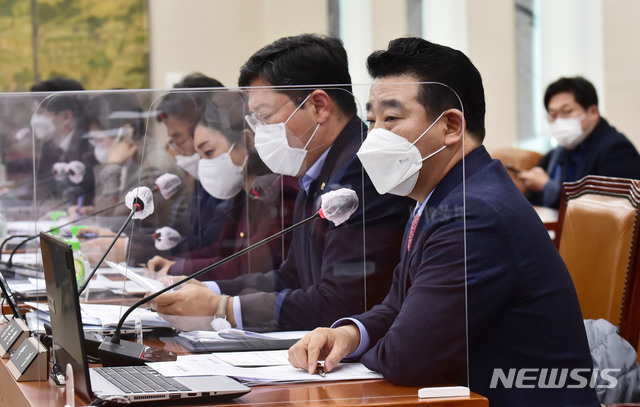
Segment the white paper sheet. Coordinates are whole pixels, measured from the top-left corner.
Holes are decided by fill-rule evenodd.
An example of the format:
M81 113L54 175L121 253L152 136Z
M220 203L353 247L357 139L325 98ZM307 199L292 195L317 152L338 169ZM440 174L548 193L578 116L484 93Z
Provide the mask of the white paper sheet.
M162 374L175 377L182 376L199 376L217 374L231 376L253 385L289 382L335 381L342 380L373 379L382 378L382 374L369 370L360 363L340 363L332 372L328 373L324 377L317 374L311 375L306 371L286 365L263 367L239 367L230 365L217 358L216 354L180 355L176 361L170 362L160 362L150 363L149 366Z
M234 366L241 367L256 367L289 365L288 356L288 350L273 350L269 351L253 351L231 352L216 352L215 356L222 361Z

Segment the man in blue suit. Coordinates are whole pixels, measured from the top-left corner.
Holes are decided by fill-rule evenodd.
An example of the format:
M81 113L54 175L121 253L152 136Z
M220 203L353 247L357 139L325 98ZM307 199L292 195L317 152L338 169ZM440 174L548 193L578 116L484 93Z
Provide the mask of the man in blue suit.
M411 212L409 198L378 194L356 156L367 128L357 114L356 104L351 89L346 52L339 39L308 34L282 38L256 52L241 68L239 86L248 87L250 115L247 120L255 132L255 147L260 157L273 172L299 178L300 188L294 207L294 224L318 212L321 195L333 190L348 188L356 191L360 204L355 213L345 222L337 226L324 219L315 219L293 231L292 242L285 260L278 269L266 273L246 274L235 279L207 282L207 287L191 284L177 291L160 296L154 300L159 313L181 316L172 319L178 328L186 329L231 326L254 330L297 330L329 325L338 318L364 311L381 302L388 290L399 255L396 249L402 238L402 230ZM298 86L293 88L281 88L286 85Z
M533 209L512 182L499 161L492 160L483 146L485 105L481 75L463 53L419 38L402 38L390 42L388 50L375 52L368 59L368 70L374 79L367 106L370 133L357 154L379 192L406 195L417 201L414 215L407 225L391 289L383 302L367 312L335 322L332 328L315 329L289 350L289 359L293 366L315 373L318 360L324 359L324 370L330 372L344 357L359 359L366 367L381 372L388 381L407 386L463 385L489 398L492 406L598 406L595 390L587 386L592 365L578 301L569 273Z
M562 186L564 182L576 181L588 175L597 175L626 178L640 179L640 155L631 142L613 127L599 114L597 93L594 86L582 77L559 78L548 86L545 94L544 101L548 114L552 136L557 140L559 146L546 154L534 168L528 171L522 171L517 175L527 189L526 196L532 204L555 208L559 206Z

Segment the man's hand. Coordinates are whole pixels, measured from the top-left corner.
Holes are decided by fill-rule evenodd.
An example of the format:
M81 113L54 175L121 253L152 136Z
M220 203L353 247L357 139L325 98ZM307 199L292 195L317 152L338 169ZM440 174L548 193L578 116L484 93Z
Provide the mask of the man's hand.
M205 286L198 284L186 284L181 288L173 292L166 293L159 296L152 301L152 307L166 320L178 329L187 331L197 329L204 330L211 329L210 324L216 312L220 296ZM227 319L233 327L236 325L233 313L233 297L231 297L227 304Z
M344 357L355 351L360 341L360 333L356 325L351 324L334 328L318 328L307 334L299 341L290 348L288 352L288 359L292 366L306 370L311 374L315 373L318 360L324 360L324 370L327 372L331 371Z
M167 275L171 267L175 262L171 260L164 258L160 256L155 256L150 259L147 263L146 267L147 271L150 271L152 275L156 272L156 276L160 276Z
M521 171L518 175L519 180L522 182L526 189L535 192L540 192L544 187L549 180L549 177L545 170L540 167L535 167L528 171Z

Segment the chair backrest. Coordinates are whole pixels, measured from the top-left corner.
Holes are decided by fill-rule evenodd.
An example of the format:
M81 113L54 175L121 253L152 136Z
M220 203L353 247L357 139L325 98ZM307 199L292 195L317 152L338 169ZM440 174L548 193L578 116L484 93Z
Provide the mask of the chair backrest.
M508 147L497 149L490 154L495 159L499 159L507 170L511 178L520 191L524 193L526 189L517 177L517 172L531 169L539 162L542 156L540 153L528 150Z
M638 273L640 266L639 234L640 226L639 212L640 204L640 181L625 179L595 176L587 176L581 180L564 184L559 210L557 238L558 249L568 268L575 285L584 319L604 318L619 327L621 335L637 348L640 338L640 298Z

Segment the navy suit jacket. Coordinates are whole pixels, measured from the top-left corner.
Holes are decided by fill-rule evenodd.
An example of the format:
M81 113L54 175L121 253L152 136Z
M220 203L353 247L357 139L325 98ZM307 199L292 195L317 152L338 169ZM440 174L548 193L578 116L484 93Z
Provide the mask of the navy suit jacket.
M562 183L576 181L588 175L596 175L625 178L640 179L640 156L631 142L607 122L603 117L591 134L574 151L559 147L546 154L537 165L545 170L551 178L542 192L528 192L527 196L532 205L540 205L555 208L559 206ZM562 166L569 165L573 161L573 170L563 171ZM559 177L553 179L554 171L559 171Z
M235 279L217 282L222 292L231 295L240 295L243 327L256 330L292 329L301 330L331 325L336 319L364 311L381 302L388 292L395 266L400 258L397 248L401 241L403 229L411 212L412 202L409 198L378 194L356 155L366 131L364 123L356 116L345 127L331 147L317 179L311 184L308 195L301 187L296 199L293 220L294 224L316 213L320 207L321 194L341 188L352 188L359 197L359 207L344 224L337 226L324 219L316 219L294 230L291 244L286 259L279 268L268 273L244 275Z
M392 288L382 304L355 318L363 322L373 346L360 358L366 366L383 374L389 381L405 386L426 386L452 384L470 385L471 390L488 397L492 406L543 406L598 405L594 389L541 389L537 384L531 389L508 389L500 382L492 389L490 385L496 367L508 375L510 369L535 368L591 368L592 364L577 297L569 273L539 218L523 196L515 187L500 162L490 158L484 147L479 147L466 156L466 247L465 251L462 163L453 168L436 187L421 216L409 251L407 250L408 226L401 249L401 260L395 271Z

